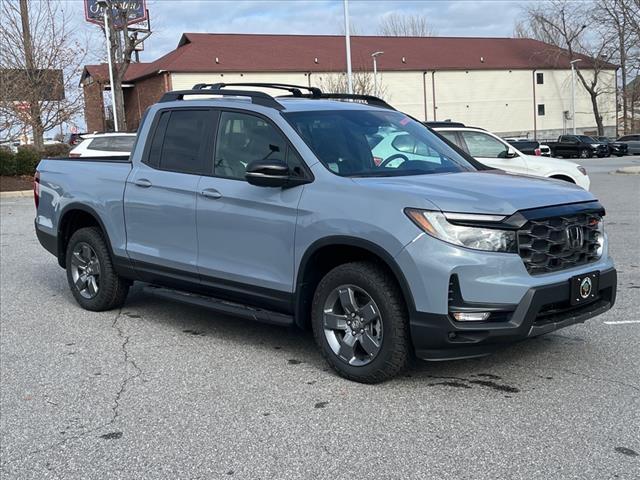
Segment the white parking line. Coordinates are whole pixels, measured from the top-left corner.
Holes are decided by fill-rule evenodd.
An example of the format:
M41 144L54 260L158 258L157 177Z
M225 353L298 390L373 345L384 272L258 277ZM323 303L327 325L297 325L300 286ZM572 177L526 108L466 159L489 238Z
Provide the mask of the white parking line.
M607 321L603 322L604 324L611 325L631 324L640 324L640 320L629 320L625 321Z

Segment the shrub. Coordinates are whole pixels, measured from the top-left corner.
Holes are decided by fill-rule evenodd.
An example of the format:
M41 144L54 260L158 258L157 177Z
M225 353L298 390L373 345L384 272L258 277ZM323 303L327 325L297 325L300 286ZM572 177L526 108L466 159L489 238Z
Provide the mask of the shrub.
M18 148L18 152L15 156L16 166L16 175L33 175L38 164L41 158L41 153L31 146L23 146Z
M44 158L68 157L71 147L70 145L62 143L55 144L45 145L43 151L42 158Z
M15 154L8 148L0 147L0 175L16 175L17 169Z

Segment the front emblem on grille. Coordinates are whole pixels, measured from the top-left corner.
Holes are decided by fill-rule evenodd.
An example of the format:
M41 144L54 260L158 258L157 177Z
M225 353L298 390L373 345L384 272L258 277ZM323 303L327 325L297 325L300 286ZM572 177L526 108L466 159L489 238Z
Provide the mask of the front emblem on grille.
M584 299L588 298L591 294L592 290L592 281L590 277L585 277L581 282L579 292L581 297Z
M572 226L567 229L566 238L568 247L572 249L578 249L582 247L584 243L584 235L582 227L578 226Z

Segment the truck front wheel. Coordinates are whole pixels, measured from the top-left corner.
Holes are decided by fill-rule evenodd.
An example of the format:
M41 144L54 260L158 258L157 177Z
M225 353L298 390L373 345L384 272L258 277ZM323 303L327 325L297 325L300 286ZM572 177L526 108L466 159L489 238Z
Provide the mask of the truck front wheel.
M582 158L590 158L592 157L592 153L590 150L586 149L581 149L579 153L579 157Z
M395 279L385 269L373 262L354 262L341 265L330 271L320 282L316 290L312 305L312 323L314 336L324 357L337 373L348 379L364 383L377 383L394 377L408 366L410 359L410 345L407 309L402 295Z
M93 311L102 311L114 309L123 305L129 290L129 283L117 275L114 269L109 250L101 231L96 227L80 228L72 235L67 247L66 258L66 269L68 282L73 295L82 308Z

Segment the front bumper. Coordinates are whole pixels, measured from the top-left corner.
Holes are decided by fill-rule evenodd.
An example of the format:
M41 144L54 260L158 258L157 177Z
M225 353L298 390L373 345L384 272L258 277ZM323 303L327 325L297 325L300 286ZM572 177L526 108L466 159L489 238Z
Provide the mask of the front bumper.
M597 297L590 303L573 306L569 304L570 288L569 280L530 288L518 304L508 305L473 303L473 309L480 310L487 309L502 313L495 316L502 321L474 322L457 322L447 314L434 314L414 312L411 319L411 333L417 357L427 360L444 360L475 357L488 354L508 344L547 333L574 324L583 322L608 310L614 305L616 296L617 276L615 269L611 268L600 272L600 277Z

